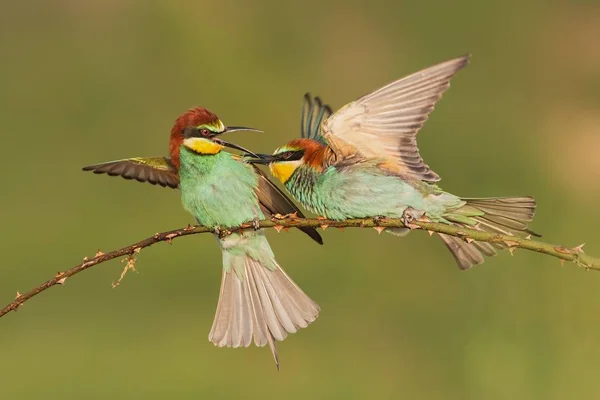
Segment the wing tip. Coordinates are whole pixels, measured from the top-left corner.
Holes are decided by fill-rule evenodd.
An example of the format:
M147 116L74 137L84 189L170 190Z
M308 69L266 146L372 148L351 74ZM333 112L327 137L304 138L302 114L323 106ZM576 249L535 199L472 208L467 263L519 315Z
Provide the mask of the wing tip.
M318 245L323 245L324 243L322 236L318 233L316 229L312 228L306 232L316 243L320 244Z
M458 65L458 69L464 68L465 67L470 64L471 59L472 55L471 53L466 53L456 59L460 60L460 61Z
M470 64L471 57L471 53L466 53L457 57L440 63L430 68L442 67L442 69L445 67L450 67L451 71L451 77L457 72Z
M165 188L177 189L179 186L177 182L173 182L168 180L164 181L164 182L158 179L146 178L142 178L138 176L132 175L126 175L125 172L114 172L110 170L100 169L104 166L111 163L107 163L105 164L100 164L85 166L82 169L82 171L91 172L95 174L100 175L106 174L107 176L114 177L120 177L126 180L131 181L136 181L142 183L148 183L155 186L159 186Z

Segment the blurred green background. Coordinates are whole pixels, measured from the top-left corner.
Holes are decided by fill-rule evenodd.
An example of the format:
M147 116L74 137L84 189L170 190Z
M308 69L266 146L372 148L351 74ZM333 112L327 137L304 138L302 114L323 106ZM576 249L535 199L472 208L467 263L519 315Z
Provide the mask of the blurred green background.
M167 154L168 133L176 116L197 104L215 111L225 123L260 127L265 134L240 133L230 139L264 153L297 135L302 94L309 90L336 108L399 77L466 52L473 53L472 64L458 75L419 137L422 154L431 167L443 177L442 187L463 196L535 195L539 205L534 227L548 241L574 246L587 241L586 251L600 256L600 237L597 233L600 191L600 22L599 1L562 2L380 1L361 2L199 1L0 1L0 107L2 159L0 301L5 302L96 252L124 246L159 231L180 227L192 221L182 209L177 191L81 172L82 165L125 157ZM116 290L110 287L124 266L117 261L97 266L48 291L0 320L0 399L261 398L557 399L598 397L600 390L597 374L600 349L600 276L534 253L503 254L468 272L460 272L441 242L419 231L401 239L367 230L328 230L324 234L326 246L318 247L301 234L268 232L272 246L285 269L323 309L317 322L278 345L283 369L278 374L267 348L219 349L207 341L219 290L221 255L212 238L202 234L143 250L137 264L139 274L130 273Z

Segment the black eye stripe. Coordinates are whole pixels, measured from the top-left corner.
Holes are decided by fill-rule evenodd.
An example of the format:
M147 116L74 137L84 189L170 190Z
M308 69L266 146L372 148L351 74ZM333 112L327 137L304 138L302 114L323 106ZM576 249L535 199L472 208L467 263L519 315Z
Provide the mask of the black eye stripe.
M304 155L304 150L298 150L292 151L294 150L289 150L279 154L278 157L281 161L291 161L300 160Z

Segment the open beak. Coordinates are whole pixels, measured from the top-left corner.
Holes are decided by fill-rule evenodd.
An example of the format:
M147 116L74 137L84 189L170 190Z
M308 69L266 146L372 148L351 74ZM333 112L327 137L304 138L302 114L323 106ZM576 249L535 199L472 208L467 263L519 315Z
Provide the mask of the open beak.
M246 162L254 164L259 164L266 165L276 161L276 157L272 155L268 154L256 154L255 157L257 158L249 158L245 160Z
M213 138L212 140L216 143L217 143L223 146L241 151L251 156L255 157L259 157L257 154L241 146L231 143L219 138Z
M251 156L255 157L259 157L257 154L243 147L224 140L220 138L213 137L212 140L217 143L223 146L241 151ZM223 134L223 133L227 133L239 131L247 131L258 132L262 133L263 131L258 129L246 127L236 126L228 126L223 132L219 133L219 136Z

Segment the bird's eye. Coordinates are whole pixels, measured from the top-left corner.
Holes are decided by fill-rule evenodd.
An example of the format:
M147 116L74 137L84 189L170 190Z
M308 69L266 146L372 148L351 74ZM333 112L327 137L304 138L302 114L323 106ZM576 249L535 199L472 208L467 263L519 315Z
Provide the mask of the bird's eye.
M210 131L207 129L205 128L201 130L201 134L206 137L210 136Z
M295 153L291 151L287 151L283 153L282 156L283 159L288 159Z

